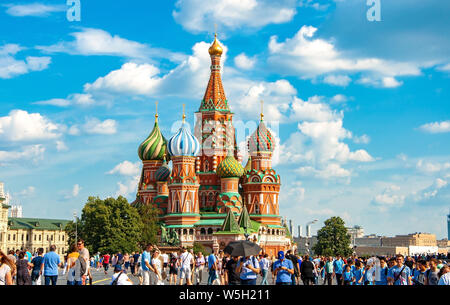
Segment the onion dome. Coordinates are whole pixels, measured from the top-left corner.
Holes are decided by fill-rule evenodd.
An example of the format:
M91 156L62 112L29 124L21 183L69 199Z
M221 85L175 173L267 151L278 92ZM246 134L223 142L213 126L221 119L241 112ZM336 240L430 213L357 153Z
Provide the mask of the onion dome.
M233 156L229 155L217 166L216 172L220 178L241 177L244 173L244 168Z
M191 133L188 127L184 121L184 114L183 116L183 122L181 127L177 133L173 137L169 139L168 144L168 150L171 156L197 156L200 150L200 146L199 142L195 136Z
M158 121L158 115L155 115L155 123L152 131L149 136L145 139L139 147L138 152L139 157L142 161L151 160L163 160L165 154L167 154L167 141L162 134L159 128Z
M248 141L248 147L250 153L259 152L273 152L275 146L274 139L272 135L265 125L263 120L261 119L260 123L256 130L250 137Z
M215 34L215 38L213 43L210 47L209 49L209 53L211 56L214 55L221 56L223 52L223 48L222 47L217 40L217 34Z
M165 159L164 162L162 166L157 169L155 173L155 177L156 181L164 182L167 181L171 173L171 171Z

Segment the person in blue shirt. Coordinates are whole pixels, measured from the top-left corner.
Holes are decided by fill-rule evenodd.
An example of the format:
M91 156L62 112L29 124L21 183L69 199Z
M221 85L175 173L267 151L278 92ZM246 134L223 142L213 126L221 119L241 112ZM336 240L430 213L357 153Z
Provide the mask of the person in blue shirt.
M41 285L41 269L44 259L43 254L44 250L43 248L39 248L38 251L38 255L34 258L33 258L31 264L32 262L33 268L31 274L31 278L33 286L34 285Z
M334 259L333 265L334 269L334 273L337 283L337 285L342 285L342 278L344 263L341 257L341 255L337 255L337 257L335 261Z
M392 267L388 272L388 283L391 285L411 285L411 271L409 267L405 265L404 264L404 256L400 254L399 253L396 257L396 261L397 265Z
M386 260L385 258L380 258L380 277L379 281L376 281L376 285L387 285L387 279L388 269L389 269L387 265Z
M254 256L248 256L240 259L238 265L236 272L241 274L240 275L241 285L256 285L257 273L258 275L260 271L259 267L259 264L257 260Z
M342 275L343 283L343 285L352 285L352 284L354 281L354 276L352 270L351 272L351 267L350 265L346 265Z
M150 285L150 272L154 272L155 271L152 265L151 264L151 253L149 253L153 250L153 246L150 244L148 244L145 250L141 256L141 264L143 279L143 285Z
M361 285L363 284L362 280L363 282L364 273L364 269L362 268L361 261L357 260L355 264L354 276L355 280L355 285Z
M291 260L287 259L285 259L285 256L283 251L279 251L278 254L278 260L274 263L273 267L274 273L276 277L276 285L291 285L292 283L292 276L294 273L294 267Z
M50 281L52 285L56 285L57 280L58 276L58 267L62 267L62 263L61 263L59 255L55 253L56 247L55 245L51 245L50 248L50 252L46 253L44 256L43 263L41 267L41 271L42 269L44 274L45 280L45 285L50 285Z
M25 249L25 250L27 257L28 262L32 263L31 262L33 257L32 256L31 251L30 253L29 249Z
M208 260L208 270L209 274L207 283L208 285L212 285L215 280L216 280L218 276L217 272L218 266L217 257L218 253L218 249L214 249L214 253L211 253L208 257L207 262Z

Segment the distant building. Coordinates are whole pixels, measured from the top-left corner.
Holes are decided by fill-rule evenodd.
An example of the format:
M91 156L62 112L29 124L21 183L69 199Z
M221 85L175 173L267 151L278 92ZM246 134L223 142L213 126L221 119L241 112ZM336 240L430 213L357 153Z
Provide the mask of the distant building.
M22 206L18 205L12 205L10 211L10 217L15 218L21 218L23 217L22 210Z
M8 217L8 213L10 206L6 204L6 197L4 191L4 185L0 182L0 249L6 253L10 250L23 249L27 248L32 252L36 252L38 248L44 248L44 252L48 252L50 245L56 245L56 251L62 258L67 250L67 244L68 238L67 234L64 230L69 220L48 219ZM20 214L22 212L20 208Z
M393 237L386 237L382 239L382 246L401 246L405 247L414 246L420 246L437 247L436 235L428 233L412 233L414 234L402 235L397 235Z
M317 243L317 236L313 236L311 237L293 237L294 241L297 245L297 252L302 255L309 254L314 254L313 248Z

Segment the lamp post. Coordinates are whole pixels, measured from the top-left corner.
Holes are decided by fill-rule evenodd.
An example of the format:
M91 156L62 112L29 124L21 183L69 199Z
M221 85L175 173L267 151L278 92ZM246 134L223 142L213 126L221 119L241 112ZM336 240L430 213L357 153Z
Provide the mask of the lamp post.
M73 213L76 229L75 232L75 245L77 242L77 238L78 240L77 235L77 213L75 210Z
M317 222L318 220L319 219L315 219L311 221L306 224L307 234L307 242L305 244L308 255L310 251L309 247L310 245L309 241L311 237L311 232L310 225L311 225Z

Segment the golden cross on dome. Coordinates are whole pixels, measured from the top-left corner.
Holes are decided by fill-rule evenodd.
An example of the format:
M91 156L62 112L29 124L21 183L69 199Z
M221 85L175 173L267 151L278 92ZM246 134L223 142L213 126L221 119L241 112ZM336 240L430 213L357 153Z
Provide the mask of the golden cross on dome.
M155 104L156 108L155 119L156 123L158 120L158 101L156 101Z
M260 101L261 105L261 111L260 116L261 122L263 120L264 116L263 111L263 107L264 101L262 100Z
M186 116L185 113L185 104L183 104L183 116L182 114L183 124L185 121Z
M217 24L216 23L214 24L215 32L214 36L217 37Z

